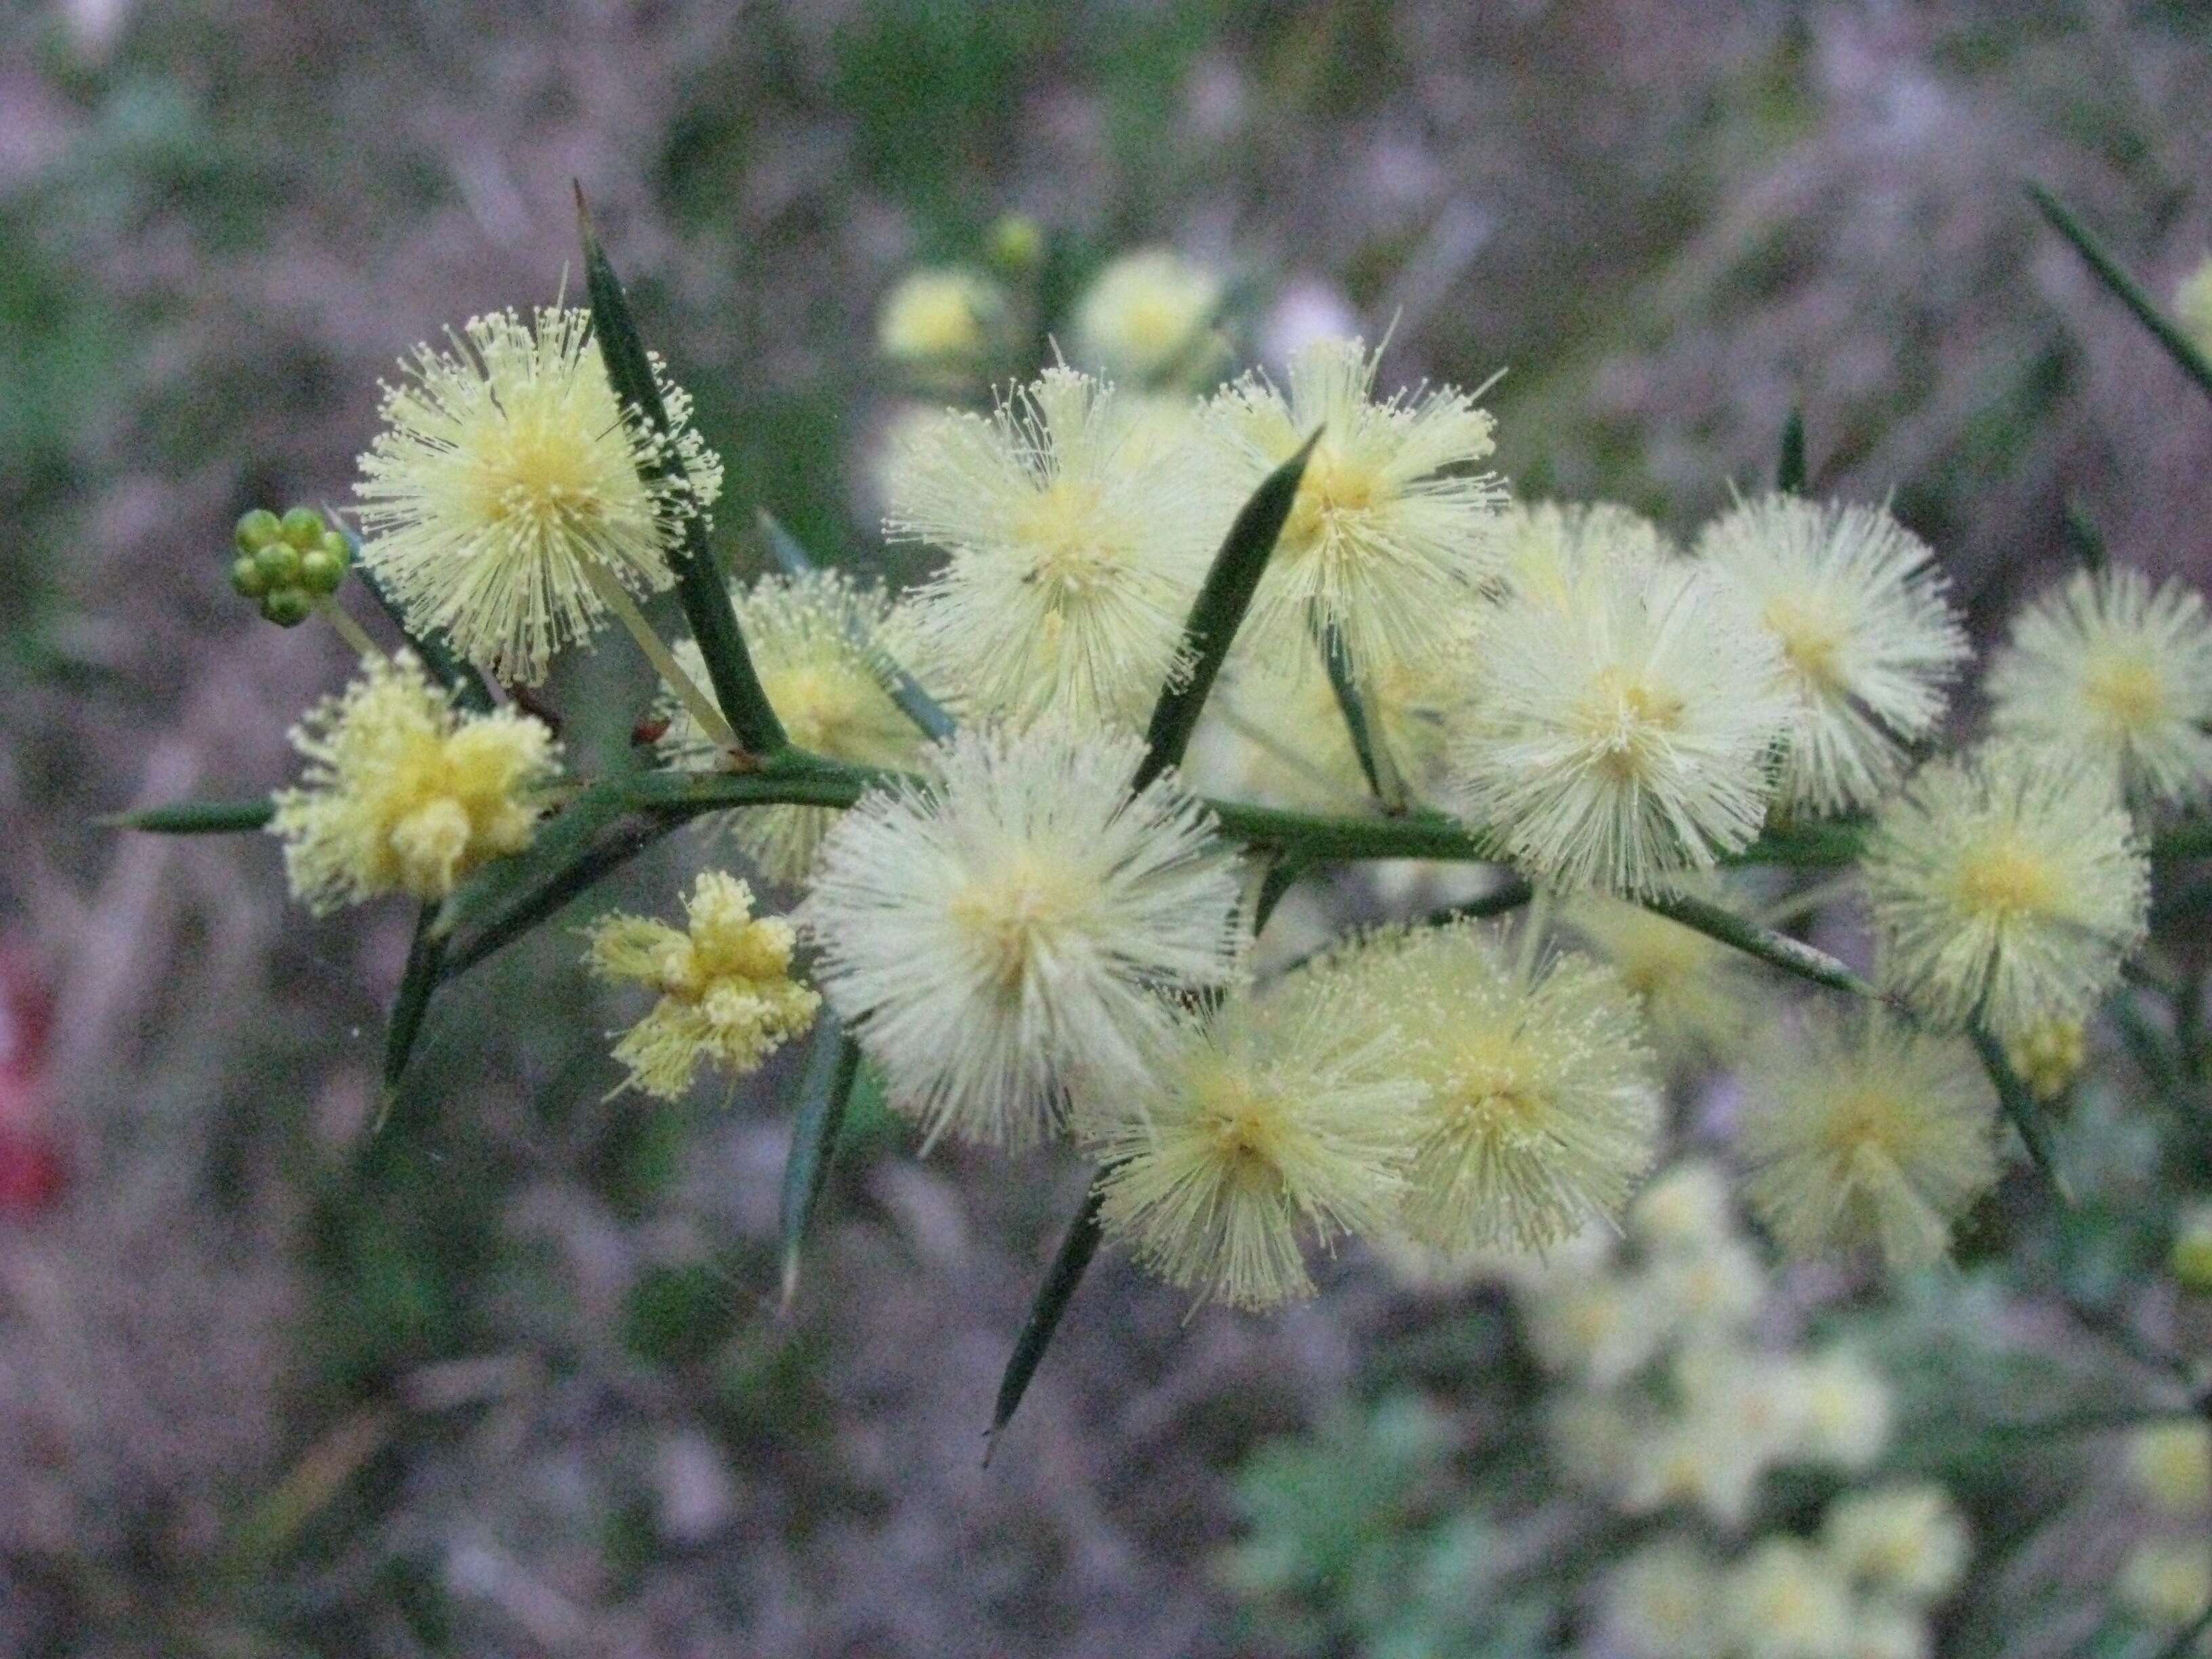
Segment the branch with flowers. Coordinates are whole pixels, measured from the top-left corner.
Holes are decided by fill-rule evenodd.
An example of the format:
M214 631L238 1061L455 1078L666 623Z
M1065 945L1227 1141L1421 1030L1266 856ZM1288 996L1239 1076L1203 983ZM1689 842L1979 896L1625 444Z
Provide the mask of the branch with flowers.
M1097 1247L1109 1238L1195 1297L1261 1310L1310 1292L1308 1243L1407 1239L1441 1255L1547 1249L1620 1213L1656 1157L1664 1048L1748 1000L1710 947L1857 1000L1808 1004L1767 1038L1739 1142L1753 1210L1794 1253L1868 1246L1902 1266L1943 1258L1954 1222L1997 1180L2002 1121L2056 1182L2044 1104L2080 1069L2082 1027L2146 940L2153 862L2212 854L2212 823L2186 817L2212 790L2212 624L2197 594L2124 569L2086 570L2027 608L1986 674L1992 732L1958 753L1933 754L1970 647L1932 551L1883 509L1808 499L1802 422L1786 431L1778 490L1738 500L1685 551L1623 507L1516 503L1491 473L1492 416L1450 386L1377 397L1378 356L1356 339L1308 345L1280 386L1258 374L1176 398L1216 368L1215 301L1166 268L1122 275L1164 336L1115 335L1108 304L1085 325L1123 383L1056 363L978 412L917 416L892 443L885 535L944 553L934 575L902 596L822 568L763 516L781 572L732 586L706 539L723 477L585 218L588 308L474 319L448 352L421 348L386 395L349 528L308 507L241 520L231 580L274 623L327 617L363 658L361 677L301 722L301 780L267 800L161 806L116 820L143 831L274 833L294 896L318 914L399 894L423 907L388 1030L384 1086L394 1102L434 994L685 822L718 824L762 878L805 893L789 916L758 914L752 886L721 869L699 875L680 922L612 913L586 930L587 967L655 1000L613 1048L628 1090L680 1098L702 1069L740 1076L813 1027L785 1188L785 1295L863 1063L921 1134L1012 1148L1068 1139L1100 1169L1017 1341L992 1428L1009 1420ZM1386 859L1497 866L1490 893L1444 912L1345 935L1263 976L1256 942L1287 891L1316 868ZM632 636L661 680L650 769L574 778L527 690L610 618ZM998 313L970 277L905 297L886 349L969 353ZM1862 890L1876 951L1869 976L1780 925L1833 902L1839 870ZM405 642L387 656L336 598L354 565ZM1794 884L1761 914L1723 875L1755 866ZM691 637L660 639L638 601L672 586Z

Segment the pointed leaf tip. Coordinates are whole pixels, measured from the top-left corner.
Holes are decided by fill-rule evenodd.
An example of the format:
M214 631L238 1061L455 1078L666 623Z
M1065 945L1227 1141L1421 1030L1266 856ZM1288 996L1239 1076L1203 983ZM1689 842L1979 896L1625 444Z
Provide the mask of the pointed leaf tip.
M1004 1372L995 1400L984 1461L987 1467L999 1437L1016 1412L1102 1239L1100 1212L1103 1188L1094 1180L1034 1297Z
M1802 410L1793 407L1786 419L1782 432L1777 476L1777 489L1783 494L1803 494L1808 481L1808 464L1805 427Z
M835 1015L826 1008L821 1012L810 1047L781 1188L780 1223L781 1237L781 1312L788 1313L799 1285L803 1243L827 1183L839 1135L859 1073L861 1054Z

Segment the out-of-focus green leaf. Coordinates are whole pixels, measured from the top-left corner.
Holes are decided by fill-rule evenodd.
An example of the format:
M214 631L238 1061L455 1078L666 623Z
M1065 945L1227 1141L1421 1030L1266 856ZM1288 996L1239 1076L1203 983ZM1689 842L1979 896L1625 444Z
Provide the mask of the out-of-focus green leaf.
M2174 361L2209 395L2212 395L2212 360L2123 269L2105 245L2064 204L2040 184L2032 182L2026 187L2036 207L2048 222L2076 249L2101 283L2134 313Z

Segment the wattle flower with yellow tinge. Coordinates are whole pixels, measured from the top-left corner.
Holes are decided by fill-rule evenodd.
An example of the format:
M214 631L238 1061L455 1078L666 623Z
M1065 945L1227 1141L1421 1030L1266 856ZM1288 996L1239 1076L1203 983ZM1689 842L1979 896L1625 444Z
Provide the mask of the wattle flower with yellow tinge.
M410 653L371 661L348 690L309 710L290 738L307 763L300 786L277 792L270 829L281 840L292 893L317 915L391 892L432 901L449 896L459 880L487 860L519 853L529 845L543 806L537 793L556 775L558 746L544 724L509 708L481 715L461 712Z
M382 580L415 629L446 635L458 653L501 679L540 681L556 650L589 635L605 611L605 583L634 594L659 590L674 580L669 557L688 520L703 514L720 493L721 465L689 425L690 398L660 377L669 432L662 434L617 399L592 334L587 311L546 307L528 322L512 310L471 319L446 353L419 346L399 384L384 389L381 431L360 462L363 477L356 485L364 568Z

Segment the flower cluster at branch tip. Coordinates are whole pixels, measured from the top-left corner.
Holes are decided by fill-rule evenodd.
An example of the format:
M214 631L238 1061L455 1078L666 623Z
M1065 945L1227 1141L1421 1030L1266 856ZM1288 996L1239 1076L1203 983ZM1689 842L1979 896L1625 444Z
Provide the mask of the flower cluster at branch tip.
M300 785L276 794L271 830L283 841L286 871L293 894L318 915L392 892L431 901L448 896L460 879L486 860L519 853L530 843L542 805L538 793L556 774L558 747L541 721L508 708L485 714L465 714L411 654L371 661L348 690L311 709L290 736L307 763Z
M686 520L703 514L720 493L721 465L689 424L690 400L653 365L669 427L664 434L617 401L584 310L544 307L528 320L511 310L471 319L447 352L421 346L382 400L383 429L362 459L356 514L363 530L362 563L385 584L417 632L445 634L456 651L493 674L528 684L543 680L555 651L589 635L608 605L595 580L635 593L662 589L673 580L670 556Z
M341 586L351 562L351 547L343 534L330 526L321 514L310 507L295 507L280 517L265 508L252 509L240 517L233 534L235 556L230 568L231 586L240 597L255 600L264 619L288 628L310 616L319 600L326 599Z
M781 917L757 917L749 885L726 872L709 871L700 874L686 902L683 929L654 919L613 912L587 930L586 964L598 978L642 984L659 993L659 1000L617 1042L613 1056L629 1071L624 1086L666 1100L682 1097L702 1063L714 1065L735 1076L750 1073L784 1042L808 1029L820 1005L820 996L790 976L796 936L791 923Z

